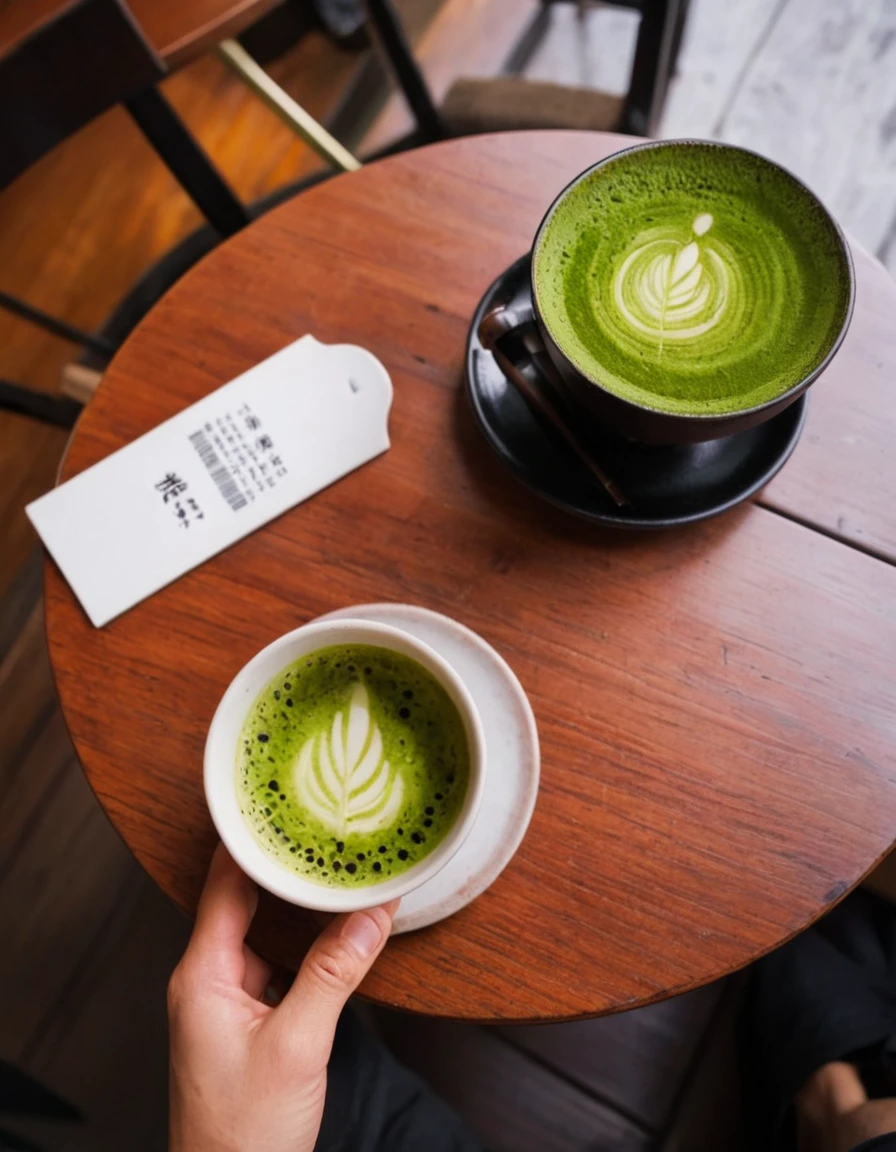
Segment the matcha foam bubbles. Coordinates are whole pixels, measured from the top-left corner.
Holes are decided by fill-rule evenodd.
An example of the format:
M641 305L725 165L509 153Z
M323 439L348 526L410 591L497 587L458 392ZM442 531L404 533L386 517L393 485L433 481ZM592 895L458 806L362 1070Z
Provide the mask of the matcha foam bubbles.
M300 658L269 683L256 699L242 729L237 756L237 786L242 813L257 840L281 865L316 883L332 887L370 885L401 874L426 857L451 829L463 805L470 777L470 752L461 714L442 685L416 661L393 650L354 643L323 648Z
M838 338L849 307L849 267L837 229L815 197L785 171L748 152L705 144L685 142L633 150L610 159L574 184L558 202L539 233L534 253L533 274L538 310L554 341L582 374L625 399L647 407L674 413L717 414L740 411L771 400L798 384L817 367Z

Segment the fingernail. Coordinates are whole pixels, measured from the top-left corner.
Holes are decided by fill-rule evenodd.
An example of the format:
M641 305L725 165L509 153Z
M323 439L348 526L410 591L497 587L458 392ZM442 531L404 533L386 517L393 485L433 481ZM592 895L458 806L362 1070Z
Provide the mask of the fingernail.
M376 951L382 940L383 934L379 925L375 919L365 912L355 912L348 917L343 926L341 934L342 938L349 943L358 954L361 959L366 960Z

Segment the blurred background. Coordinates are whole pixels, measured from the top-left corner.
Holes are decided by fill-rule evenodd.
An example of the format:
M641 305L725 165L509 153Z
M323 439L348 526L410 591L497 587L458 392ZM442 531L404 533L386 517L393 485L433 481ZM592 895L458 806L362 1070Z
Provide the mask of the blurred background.
M250 205L330 169L208 42L209 12L223 8L243 13L222 23L220 39L236 34L272 80L362 160L400 142L433 136L427 112L442 106L437 130L454 132L553 123L722 140L756 149L790 168L816 191L855 240L896 271L896 0L692 0L688 3L541 3L537 0L397 0L394 6L416 72L404 73L405 89L426 84L416 121L392 78L406 57L391 43L388 19L373 36L364 5L349 0L224 5L206 0L156 0L145 30L165 65L158 89L242 204ZM0 409L0 924L0 1057L82 1111L80 1122L0 1115L0 1148L159 1150L166 1146L165 982L186 940L187 926L141 872L102 815L78 768L57 706L43 644L39 554L22 508L52 485L78 403L88 401L105 357L0 307L0 378L32 393L73 403L53 410L55 422ZM737 1101L730 1042L736 985L727 983L636 1013L585 1024L495 1031L383 1018L377 1024L468 1115L492 1150L645 1149L716 1151L737 1148ZM208 225L123 103L115 103L0 182L0 292L90 333L101 329L139 279L157 270L122 322L126 327L190 258L190 238ZM45 0L0 0L0 80L22 32L52 8L79 7ZM161 27L170 14L205 33L179 39ZM520 95L518 79L542 85L534 112ZM11 121L25 112L6 99L2 117ZM35 84L55 83L42 58ZM94 43L86 65L105 67ZM513 84L482 86L469 81L497 78Z

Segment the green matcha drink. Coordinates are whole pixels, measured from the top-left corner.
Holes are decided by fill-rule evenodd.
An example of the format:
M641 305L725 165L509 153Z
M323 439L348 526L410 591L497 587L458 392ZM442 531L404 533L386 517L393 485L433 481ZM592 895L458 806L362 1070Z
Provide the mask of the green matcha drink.
M533 255L533 279L538 310L555 343L581 373L626 400L650 408L677 414L724 414L758 406L788 391L816 369L837 339L848 312L850 287L848 262L835 226L812 194L781 169L748 152L689 142L624 152L590 172L563 195L540 231Z
M254 703L241 732L237 763L237 780L241 811L259 842L282 865L309 880L332 887L369 885L400 874L427 856L451 828L463 804L470 776L470 754L462 717L446 691L430 673L411 658L385 648L356 644L323 648L301 658L270 682Z

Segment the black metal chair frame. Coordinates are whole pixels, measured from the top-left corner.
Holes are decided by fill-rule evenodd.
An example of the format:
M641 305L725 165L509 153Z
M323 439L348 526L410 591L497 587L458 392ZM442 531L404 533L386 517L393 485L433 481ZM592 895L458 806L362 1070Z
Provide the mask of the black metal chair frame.
M61 62L73 38L98 37L100 27L126 37L128 48L138 61L131 84L124 85L118 97L67 123L51 116L52 132L18 140L19 148L6 149L6 161L0 160L1 188L48 150L113 103L122 103L142 133L205 217L207 226L190 236L139 281L98 334L87 332L1 291L0 307L84 348L92 366L103 368L139 319L172 282L221 239L233 235L271 205L297 193L326 175L297 183L252 207L242 204L156 85L168 72L121 0L80 0L17 47L12 66L5 60L0 71L0 106L6 94L15 97L18 78L26 74L39 37L44 37L42 57L56 53ZM654 129L675 63L689 0L609 0L617 5L642 11L629 88L620 130L645 136ZM448 130L418 66L391 0L367 0L368 15L416 122L416 130L386 152L448 137ZM69 397L36 391L0 378L0 407L70 429L83 406ZM548 7L561 0L542 0L542 8L507 60L506 72L522 72L546 30ZM27 114L21 123L30 128Z
M10 57L0 62L0 105L17 109L2 132L3 154L0 164L0 188L6 185L51 148L114 103L122 103L143 134L220 238L235 234L252 218L156 85L168 72L121 0L81 0L17 44ZM77 106L53 90L72 58L72 45L86 52L85 67L108 69L108 44L100 43L104 34L119 49L128 73L110 78L119 84L114 96ZM67 397L39 392L0 378L0 407L71 428L82 406ZM0 293L0 306L47 331L85 347L103 364L117 351L117 343L104 336L91 334L6 293Z
M637 135L649 135L655 130L678 54L689 0L608 0L614 5L640 11L641 15L628 94L619 131ZM369 17L417 125L416 139L430 141L447 138L448 130L419 68L391 0L367 0ZM561 0L542 0L542 8L511 54L504 69L510 73L520 73L525 67L547 29L548 8Z

